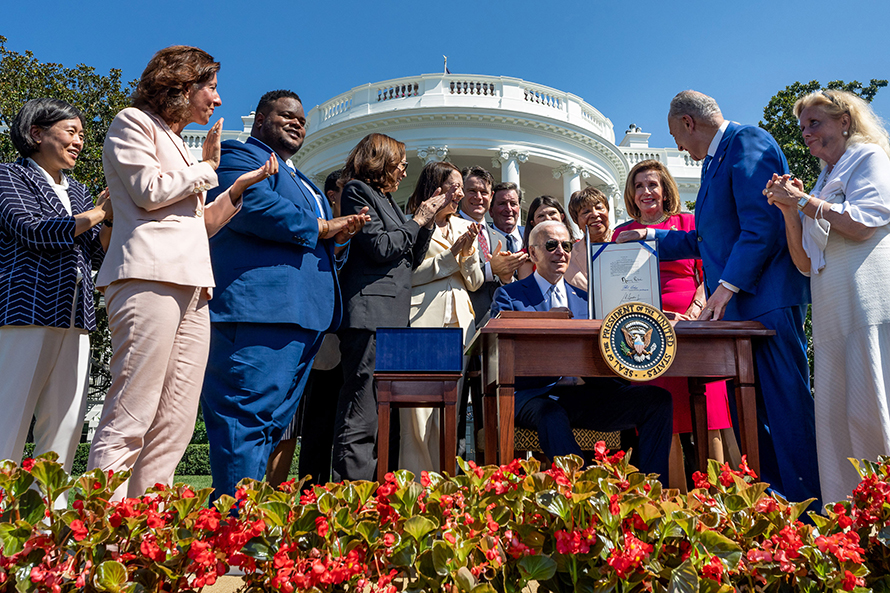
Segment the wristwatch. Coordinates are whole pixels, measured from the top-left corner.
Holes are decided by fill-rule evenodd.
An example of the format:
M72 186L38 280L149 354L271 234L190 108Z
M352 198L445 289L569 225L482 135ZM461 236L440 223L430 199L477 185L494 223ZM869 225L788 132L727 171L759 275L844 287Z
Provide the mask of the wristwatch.
M797 206L798 210L802 211L807 205L809 203L810 197L809 195L805 194L805 195L801 197L798 201Z

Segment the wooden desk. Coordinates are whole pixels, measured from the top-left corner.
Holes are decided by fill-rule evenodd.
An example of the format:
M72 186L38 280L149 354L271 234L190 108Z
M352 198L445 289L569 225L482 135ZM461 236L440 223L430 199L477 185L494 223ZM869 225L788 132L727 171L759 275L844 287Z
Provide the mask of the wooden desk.
M491 319L476 335L469 349L479 350L482 355L483 407L486 464L505 463L512 459L514 431L514 386L516 377L552 376L617 377L603 361L598 342L601 320L522 318L514 314L509 318ZM759 474L759 453L751 339L774 335L774 331L766 329L758 322L717 322L679 321L675 326L678 340L677 357L665 376L690 376L691 404L699 468L707 470L707 407L703 386L707 381L725 378L734 379L742 452L747 455L749 466Z

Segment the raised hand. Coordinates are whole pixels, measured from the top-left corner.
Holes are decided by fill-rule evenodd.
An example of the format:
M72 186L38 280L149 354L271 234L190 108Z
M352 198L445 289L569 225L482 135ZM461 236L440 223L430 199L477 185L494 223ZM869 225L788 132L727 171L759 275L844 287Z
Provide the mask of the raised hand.
M202 161L210 164L215 171L218 167L220 162L221 150L221 132L224 119L220 118L211 128L208 132L202 147Z
M452 198L447 192L443 192L441 188L437 188L430 198L421 203L414 215L413 219L422 227L430 225L439 211L451 204Z

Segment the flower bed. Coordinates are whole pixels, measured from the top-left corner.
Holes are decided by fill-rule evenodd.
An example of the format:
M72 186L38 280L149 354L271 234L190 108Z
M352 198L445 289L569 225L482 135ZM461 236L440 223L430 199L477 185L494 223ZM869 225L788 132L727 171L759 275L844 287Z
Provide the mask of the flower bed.
M577 457L561 458L545 472L536 461L515 461L503 467L481 467L460 461L465 474L454 478L425 472L417 484L406 470L387 475L386 483L359 482L332 484L300 492L299 484L287 481L278 492L261 482L243 481L235 498L224 496L207 508L210 489L194 492L185 486L157 486L140 498L108 503L112 491L128 477L94 471L77 478L68 477L50 454L17 466L11 461L0 462L0 582L9 591L188 591L211 584L231 567L241 568L247 585L282 591L349 591L394 593L397 589L483 593L515 593L534 580L541 591L703 591L859 591L888 589L890 458L857 464L863 479L850 501L831 505L826 516L811 514L812 525L798 521L808 502L790 504L766 490L744 463L737 471L710 461L707 475L695 474L696 488L686 496L663 490L657 479L637 473L620 454L609 457L602 446L595 465L585 468ZM67 490L73 499L73 510L53 510L47 503Z

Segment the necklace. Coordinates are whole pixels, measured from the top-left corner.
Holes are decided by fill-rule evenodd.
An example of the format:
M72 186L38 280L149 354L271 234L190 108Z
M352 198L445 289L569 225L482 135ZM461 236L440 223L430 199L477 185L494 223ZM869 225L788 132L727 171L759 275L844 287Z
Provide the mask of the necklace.
M669 216L664 212L661 217L654 221L648 222L641 220L640 219L640 223L646 226L650 226L660 224L668 220Z

